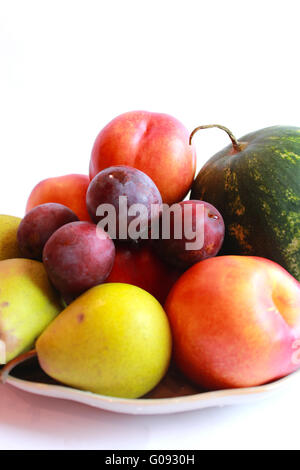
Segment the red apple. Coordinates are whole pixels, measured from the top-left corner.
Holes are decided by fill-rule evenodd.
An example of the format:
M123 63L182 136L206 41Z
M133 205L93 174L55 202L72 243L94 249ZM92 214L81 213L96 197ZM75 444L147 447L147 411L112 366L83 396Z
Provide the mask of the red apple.
M106 282L115 282L132 284L145 290L152 294L159 302L164 303L171 288L182 273L170 267L162 262L150 248L146 246L128 246L116 246L116 254L114 264L111 272Z
M111 166L128 165L136 168L147 174L157 186L162 196L163 202L170 204L181 201L189 191L194 177L196 165L196 158L193 146L189 145L189 132L178 120L171 116L165 114L142 111L132 111L118 116L105 126L97 137L92 150L90 165L90 179L94 178L101 170Z
M64 175L64 176L48 178L38 183L32 191L27 202L26 213L27 213L33 208L39 205L47 203L59 203L71 209L81 221L91 221L91 220L86 207L86 194L90 181L88 175L74 174Z
M279 265L264 258L241 256L221 256L201 261L186 271L173 287L167 299L165 307L172 328L175 361L184 374L197 384L208 389L219 389L256 386L278 379L291 373L300 367L300 283Z

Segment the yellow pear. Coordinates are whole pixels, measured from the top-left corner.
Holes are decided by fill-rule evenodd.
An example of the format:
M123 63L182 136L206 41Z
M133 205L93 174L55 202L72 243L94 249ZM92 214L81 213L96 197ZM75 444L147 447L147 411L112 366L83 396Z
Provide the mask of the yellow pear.
M158 301L147 292L133 285L117 283L108 283L94 287L75 300L52 322L38 339L36 346L39 361L42 368L49 376L72 387L110 396L129 398L136 398L145 394L158 384L167 371L171 354L171 334L167 316Z
M17 237L17 233L19 225L22 219L20 218L8 215L0 215L0 260L3 260L13 258L17 258L21 257L21 255L18 246Z
M30 349L34 344L36 339L62 309L59 297L50 284L43 264L37 261L19 258L0 261L0 364L4 364L14 358L21 353Z

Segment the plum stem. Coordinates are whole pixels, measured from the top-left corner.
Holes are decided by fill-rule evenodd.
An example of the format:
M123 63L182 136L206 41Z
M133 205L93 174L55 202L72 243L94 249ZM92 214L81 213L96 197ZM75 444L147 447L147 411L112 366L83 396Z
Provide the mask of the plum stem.
M24 362L28 359L32 357L36 357L37 353L35 349L29 351L18 356L12 360L7 363L0 371L0 383L4 384L6 381L12 369L18 365Z
M202 125L195 128L190 135L189 142L190 146L191 145L192 139L195 133L199 130L211 128L218 128L226 132L230 138L234 149L237 152L241 152L239 151L243 150L243 145L240 143L238 141L229 129L224 126L217 124L211 124L209 125Z

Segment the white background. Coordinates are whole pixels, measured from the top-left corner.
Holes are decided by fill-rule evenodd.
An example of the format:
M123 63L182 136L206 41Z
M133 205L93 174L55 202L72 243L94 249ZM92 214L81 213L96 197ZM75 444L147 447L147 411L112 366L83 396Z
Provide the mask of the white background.
M0 213L22 216L28 195L35 184L42 179L69 173L87 173L91 148L98 132L108 121L122 112L137 109L169 113L178 118L191 130L198 125L216 122L228 126L238 137L250 131L274 124L299 125L300 96L299 91L299 10L297 1L261 1L143 0L69 0L0 0ZM111 449L250 448L300 448L299 430L300 414L299 400L300 384L297 389L289 389L269 401L254 405L232 407L161 417L130 417L100 411L81 405L33 396L5 386L0 386L0 448L104 448ZM196 137L199 167L215 152L229 142L227 136L220 131L209 130Z

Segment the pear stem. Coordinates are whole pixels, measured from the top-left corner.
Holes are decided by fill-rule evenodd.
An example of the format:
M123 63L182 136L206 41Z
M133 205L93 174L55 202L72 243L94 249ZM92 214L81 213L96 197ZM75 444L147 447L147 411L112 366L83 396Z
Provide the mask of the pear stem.
M13 368L29 359L29 358L37 356L37 353L35 349L34 349L18 356L6 364L0 371L0 383L4 384L7 380L9 374Z
M230 138L234 149L236 152L240 152L243 148L242 146L235 137L229 129L224 126L217 124L213 124L209 125L205 125L199 126L194 129L190 135L189 142L190 146L191 145L192 139L195 133L199 130L211 128L218 128L226 132Z

